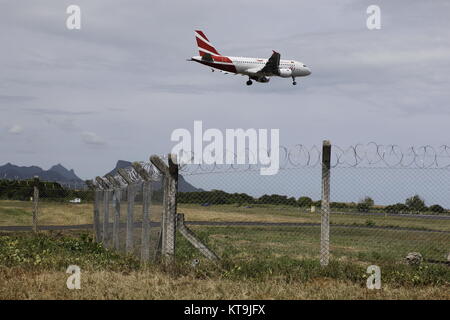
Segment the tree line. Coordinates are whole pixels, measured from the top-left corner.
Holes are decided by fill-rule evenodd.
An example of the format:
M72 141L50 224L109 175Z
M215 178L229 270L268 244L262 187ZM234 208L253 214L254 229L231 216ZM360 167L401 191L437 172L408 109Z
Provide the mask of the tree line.
M314 206L320 209L321 205L321 200L315 200L306 196L302 196L298 198L275 194L267 195L256 198L244 193L230 193L220 190L213 190L209 191L185 192L178 192L178 203L209 205L221 205L225 204L248 205L284 205L296 207L307 208ZM34 187L36 183L40 193L40 199L44 201L67 201L74 198L79 198L83 201L93 201L94 197L94 190L80 190L68 189L56 182L36 181L32 179L27 180L0 180L0 199L27 201L33 196ZM436 203L428 207L423 199L418 195L414 195L401 203L385 206L375 206L374 200L368 196L356 203L331 202L330 207L334 209L363 212L374 211L379 211L391 213L422 213L426 212L439 213L444 213L449 211ZM152 200L158 202L162 201L162 190L153 190L152 196ZM141 194L138 194L136 201L140 201Z
M307 196L303 196L296 198L278 194L266 195L256 198L244 193L230 193L220 190L212 190L210 191L186 192L178 192L178 202L190 204L213 205L233 204L240 205L255 205L259 204L280 205L309 208L313 206L321 208L321 200L314 200ZM380 211L391 213L420 213L424 212L443 213L448 210L437 204L427 207L424 200L417 194L405 200L405 203L398 203L386 206L375 206L374 200L368 196L356 203L331 202L330 207L336 209L350 210L359 212Z
M94 197L93 191L67 189L57 182L36 181L33 179L29 179L27 180L0 180L0 199L5 200L13 200L28 201L33 197L34 191L34 186L38 186L39 192L40 200L55 201L63 201L78 198L85 201L92 201Z

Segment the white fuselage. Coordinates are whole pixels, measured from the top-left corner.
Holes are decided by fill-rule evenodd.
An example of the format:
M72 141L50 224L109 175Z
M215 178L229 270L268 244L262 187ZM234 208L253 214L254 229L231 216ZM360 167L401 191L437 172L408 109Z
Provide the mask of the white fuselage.
M247 75L252 75L252 70L260 69L264 67L268 60L268 59L257 58L241 57L229 57L235 66L237 73ZM280 60L279 68L282 69L290 70L291 75L285 77L298 77L310 75L311 73L310 69L305 65L299 61L291 60Z
M212 61L204 61L201 56L195 56L190 59L192 60L223 71L251 76L253 76L267 64L268 59L259 58L243 57L222 56L220 61L216 60ZM275 74L270 76L278 76L287 78L290 77L299 77L311 75L311 72L309 68L301 62L293 60L280 60L279 68L280 70L280 74Z

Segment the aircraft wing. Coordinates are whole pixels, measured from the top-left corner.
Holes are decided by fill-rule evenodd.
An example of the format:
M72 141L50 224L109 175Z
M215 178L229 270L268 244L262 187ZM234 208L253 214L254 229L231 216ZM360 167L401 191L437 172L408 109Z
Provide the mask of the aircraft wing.
M262 75L262 70L264 70L260 67L256 67L256 68L247 69L246 72L248 73L256 76L257 75Z
M259 72L264 74L267 75L275 75L279 74L280 54L280 53L273 51L273 53L265 65Z

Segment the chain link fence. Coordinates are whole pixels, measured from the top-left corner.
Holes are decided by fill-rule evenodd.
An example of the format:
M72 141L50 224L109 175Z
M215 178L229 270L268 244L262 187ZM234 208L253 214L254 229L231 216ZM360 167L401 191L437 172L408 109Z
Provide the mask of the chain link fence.
M85 184L73 184L69 185L64 183L43 181L32 179L27 180L0 180L0 226L33 226L33 212L36 212L35 216L38 220L37 223L43 225L59 225L63 226L76 225L92 224L92 214L94 199L94 192L88 189Z
M276 175L262 176L257 165L182 165L176 174L159 170L152 163L139 163L138 169L130 167L107 177L97 178L95 190L84 187L70 189L57 183L39 182L38 225L95 225L95 237L108 247L149 260L155 259L160 252L200 259L201 254L233 261L283 259L309 259L317 261L321 258L321 237L323 209L322 170L322 152L320 148L299 145L291 149L280 148L280 170ZM435 149L428 146L401 150L398 146L382 146L372 143L343 149L336 146L331 146L330 179L330 219L329 244L330 260L349 261L360 263L399 262L410 252L419 252L427 262L445 263L450 252L450 149L445 146ZM0 186L0 226L33 226L35 180L23 181L1 181ZM177 214L183 214L184 224L176 225ZM190 246L184 239L188 239L200 252L185 249ZM178 235L175 248L175 229L183 231L184 238ZM170 188L177 188L176 198L170 198ZM173 182L169 183L164 179L170 176ZM208 252L207 246L215 253Z
M162 214L162 186L160 180L145 182L135 182L125 187L96 191L98 198L98 221L94 222L95 227L96 237L105 246L116 250L125 254L131 254L146 260L151 260L156 258L156 252L160 235L160 226ZM146 243L147 247L143 248Z
M426 261L446 263L450 250L450 149L445 146L435 149L429 146L402 150L396 146L382 146L371 143L367 145L359 145L344 149L332 145L330 171L330 216L329 251L331 260L371 263L402 261L409 252L419 252ZM178 211L185 214L187 223L208 242L212 249L220 255L236 260L285 258L292 259L320 259L322 200L322 151L316 147L308 148L300 145L289 150L281 148L281 167L278 173L272 176L261 176L257 166L187 165L180 171L187 182L199 189L192 192L180 192L178 196Z

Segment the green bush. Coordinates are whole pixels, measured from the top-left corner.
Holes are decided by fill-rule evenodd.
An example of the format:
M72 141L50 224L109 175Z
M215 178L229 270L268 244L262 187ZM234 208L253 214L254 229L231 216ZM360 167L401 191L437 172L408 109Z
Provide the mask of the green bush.
M433 205L429 207L429 211L433 212L434 213L444 213L445 211L445 209L441 206L436 204L434 205Z

